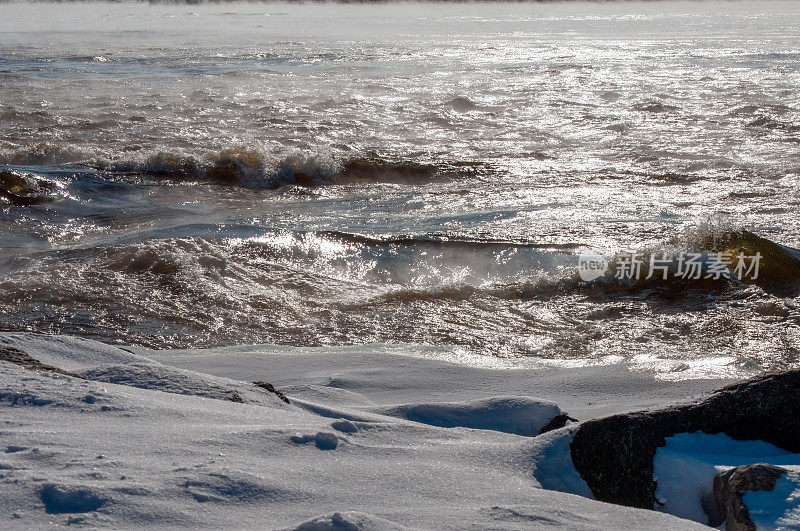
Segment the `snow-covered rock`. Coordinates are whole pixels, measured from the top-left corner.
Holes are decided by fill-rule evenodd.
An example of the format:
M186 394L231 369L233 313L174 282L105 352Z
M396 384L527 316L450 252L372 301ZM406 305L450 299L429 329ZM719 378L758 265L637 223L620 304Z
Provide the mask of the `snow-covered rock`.
M664 446L666 439L676 434L698 432L713 434L725 434L737 440L764 441L787 451L800 452L800 403L796 398L800 393L800 369L782 372L766 374L720 389L703 401L655 410L623 414L584 422L576 432L571 445L571 453L573 462L597 499L642 508L653 508L657 503L656 492L658 484L653 475L653 460L658 448Z

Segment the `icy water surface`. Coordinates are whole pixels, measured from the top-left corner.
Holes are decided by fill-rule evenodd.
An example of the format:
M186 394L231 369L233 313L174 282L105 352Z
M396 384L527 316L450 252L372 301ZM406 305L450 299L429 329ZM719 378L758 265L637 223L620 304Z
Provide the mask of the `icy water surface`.
M797 365L799 348L798 263L790 247L800 246L800 221L796 215L800 169L800 3L766 2L463 5L392 4L371 6L264 4L0 4L0 330L55 332L156 347L192 347L260 342L299 345L343 345L373 342L447 345L469 355L534 357L568 365L624 360L675 378ZM590 250L611 257L623 250L712 250L718 246L764 252L767 270L758 282L720 281L621 283L608 276L587 284L576 275L577 255Z

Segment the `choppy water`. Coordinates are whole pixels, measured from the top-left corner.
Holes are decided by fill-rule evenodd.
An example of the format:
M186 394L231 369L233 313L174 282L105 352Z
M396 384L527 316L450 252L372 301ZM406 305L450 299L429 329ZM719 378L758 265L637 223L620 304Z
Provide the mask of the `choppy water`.
M577 254L589 249L610 255L622 250L698 250L743 228L790 247L800 246L800 91L800 3L763 1L747 3L348 5L234 4L192 5L0 3L0 173L0 329L70 333L123 343L186 347L258 342L315 345L379 342L453 345L477 355L534 357L580 363L627 358L649 369L692 375L798 364L800 310L794 262L771 273L770 283L711 282L622 285L607 277L586 285L576 275Z

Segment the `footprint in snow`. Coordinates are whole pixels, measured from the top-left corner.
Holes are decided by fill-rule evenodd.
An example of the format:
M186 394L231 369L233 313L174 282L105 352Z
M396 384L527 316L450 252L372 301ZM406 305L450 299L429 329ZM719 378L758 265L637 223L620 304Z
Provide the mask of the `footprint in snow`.
M333 450L337 448L340 440L336 434L328 432L319 432L315 435L306 435L296 434L291 437L291 441L296 444L307 444L313 442L319 450Z
M358 431L358 427L352 422L347 420L339 420L332 423L331 427L336 430L345 433L355 433Z
M40 499L44 503L46 512L50 514L80 513L96 511L110 500L88 488L82 487L68 487L52 484L45 484L40 491Z

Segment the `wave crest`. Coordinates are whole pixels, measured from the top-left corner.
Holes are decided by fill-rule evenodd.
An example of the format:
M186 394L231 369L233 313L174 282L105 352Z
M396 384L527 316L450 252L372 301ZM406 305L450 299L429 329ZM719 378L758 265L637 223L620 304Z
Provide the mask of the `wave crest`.
M24 172L8 171L4 171L0 170L0 197L9 203L16 206L25 206L50 202L54 199L49 195L44 195L54 190L53 183Z
M335 184L371 183L411 184L427 182L441 177L470 176L477 173L474 165L463 163L437 164L404 160L386 159L375 156L356 157L340 160L325 154L294 153L280 157L271 156L258 149L233 147L221 151L215 155L201 158L176 152L158 152L139 159L119 161L101 161L93 165L96 169L109 172L135 174L145 178L150 177L261 189L273 189L288 185L297 185L311 187Z
M655 258L668 269L667 278L663 278L663 271L643 280L618 280L618 258L625 257L624 253L615 257L609 270L598 282L612 286L617 290L637 291L654 289L660 292L680 293L688 289L706 291L726 289L736 285L753 284L770 293L792 292L800 289L800 250L779 244L749 231L724 222L714 221L696 226L674 241L670 249L656 251L650 250L640 253L638 257L642 264L642 273L649 267L651 258ZM686 252L698 254L699 268L694 279L678 275L681 269L680 256L687 257ZM711 270L712 262L728 259L728 274L716 277ZM740 260L744 261L742 275L734 275L733 271Z

